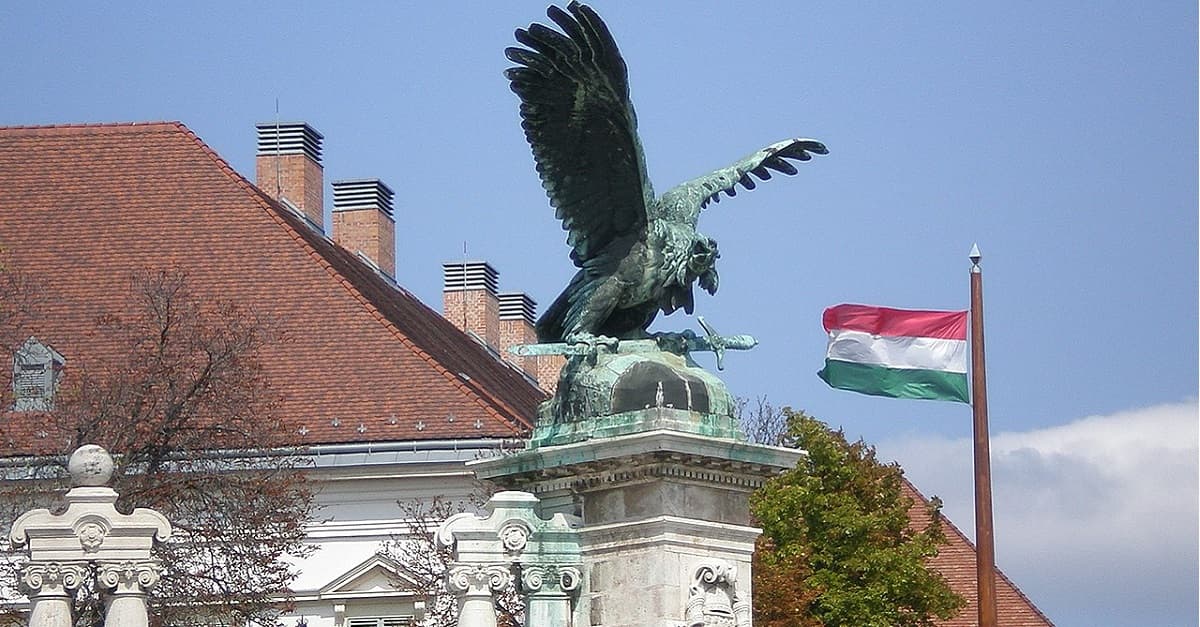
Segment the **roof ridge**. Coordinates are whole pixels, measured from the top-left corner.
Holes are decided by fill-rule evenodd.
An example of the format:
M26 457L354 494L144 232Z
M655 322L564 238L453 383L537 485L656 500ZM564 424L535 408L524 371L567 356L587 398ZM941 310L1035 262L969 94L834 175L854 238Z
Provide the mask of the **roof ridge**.
M182 122L174 122L175 126L199 146L210 158L214 160L222 171L256 200L259 204L277 223L281 224L334 279L405 346L419 358L441 375L459 391L473 400L479 407L499 421L517 435L521 435L519 427L513 424L513 418L518 422L525 422L521 413L509 404L489 393L485 395L479 392L476 386L467 383L418 345L400 329L346 276L335 268L312 244L300 229L305 227L293 225L288 217L293 214L235 170L230 164ZM411 299L429 310L433 316L441 317L416 297ZM496 409L495 404L504 407L512 418L507 418ZM374 271L363 264L364 270ZM362 264L356 257L352 262Z
M1005 581L1028 606L1040 617L1053 627L1053 622L1041 610L997 565L993 564L994 573ZM961 531L953 521L939 512L938 517L939 521L949 526L950 530L955 534L971 549L973 557L978 560L978 549L974 542ZM901 479L927 506L931 500L923 494L908 478L901 474Z
M21 130L39 131L58 130L97 129L162 126L160 127L183 126L182 122L167 120L153 121L105 122L85 122L35 125L0 125L0 130L4 131Z

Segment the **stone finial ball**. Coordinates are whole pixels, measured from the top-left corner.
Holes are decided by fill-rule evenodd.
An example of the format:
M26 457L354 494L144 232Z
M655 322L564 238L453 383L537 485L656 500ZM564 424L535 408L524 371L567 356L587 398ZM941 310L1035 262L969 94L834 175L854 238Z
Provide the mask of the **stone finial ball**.
M97 445L89 444L80 447L73 452L68 461L67 467L73 486L80 486L91 487L107 485L112 475L114 468L114 463L110 454L103 448Z

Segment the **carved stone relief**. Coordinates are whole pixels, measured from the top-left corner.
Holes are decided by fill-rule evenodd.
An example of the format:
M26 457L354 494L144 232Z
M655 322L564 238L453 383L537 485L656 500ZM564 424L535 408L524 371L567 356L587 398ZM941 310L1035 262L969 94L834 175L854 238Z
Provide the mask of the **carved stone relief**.
M751 603L740 598L737 589L737 573L736 566L723 560L710 560L700 564L694 573L687 603L685 620L688 627L751 627Z

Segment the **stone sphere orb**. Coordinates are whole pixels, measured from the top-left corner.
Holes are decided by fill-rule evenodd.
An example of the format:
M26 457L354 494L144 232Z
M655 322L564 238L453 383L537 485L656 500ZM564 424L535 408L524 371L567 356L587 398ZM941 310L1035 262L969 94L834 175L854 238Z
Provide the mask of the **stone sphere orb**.
M67 468L71 478L72 485L89 487L104 486L108 484L114 469L114 463L110 454L101 446L88 444L80 447L73 452L68 461Z

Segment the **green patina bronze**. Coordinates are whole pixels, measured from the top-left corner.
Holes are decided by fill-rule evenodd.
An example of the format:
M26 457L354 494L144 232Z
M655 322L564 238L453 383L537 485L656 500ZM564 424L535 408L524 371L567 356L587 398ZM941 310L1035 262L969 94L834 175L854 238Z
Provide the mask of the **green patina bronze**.
M592 438L609 437L659 429L668 429L724 438L739 438L740 432L734 414L734 402L723 382L697 365L686 350L665 350L658 340L622 340L611 349L602 347L589 354L573 356L564 369L559 382L559 393L541 406L538 423L531 439L530 448L576 442Z
M728 393L721 382L695 365L687 355L692 350L714 350L720 359L726 348L744 348L738 337L724 338L709 331L708 345L688 344L696 337L670 333L652 339L647 330L659 312L694 311L693 284L715 294L718 286L716 241L696 231L699 214L711 202L720 202L720 194L736 196L738 185L750 190L774 172L791 175L798 171L790 161L805 161L828 151L819 141L797 138L774 143L726 167L684 183L656 197L647 174L629 91L626 65L606 25L591 8L573 1L565 10L551 6L546 13L561 31L536 23L515 33L522 47L508 47L506 57L517 65L505 73L520 101L522 125L533 152L542 183L565 231L577 273L536 324L539 343L557 345L544 349L528 348L529 354L551 352L570 355L555 396L542 410L534 443L559 443L635 430L663 420L664 412L688 412L687 430L724 437L736 432ZM634 376L667 377L656 381L670 397L671 380L700 385L709 399L702 410L697 402L630 409L616 400Z

